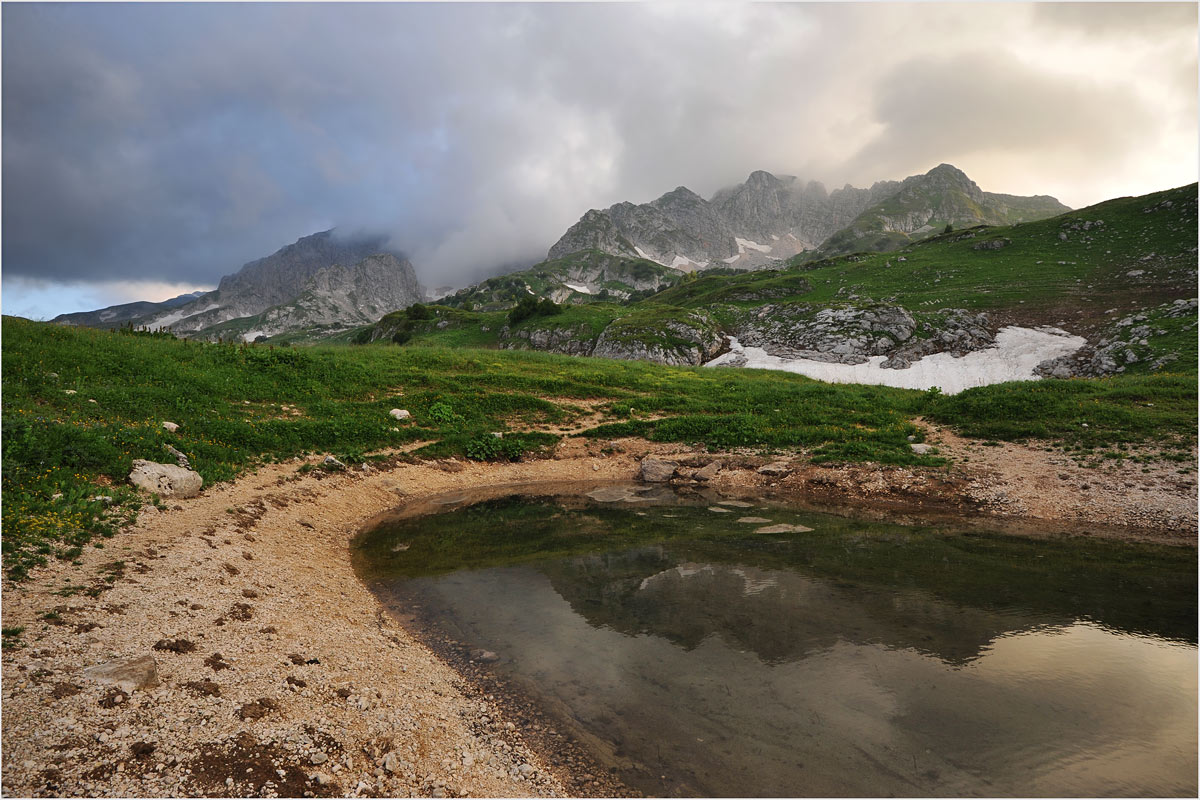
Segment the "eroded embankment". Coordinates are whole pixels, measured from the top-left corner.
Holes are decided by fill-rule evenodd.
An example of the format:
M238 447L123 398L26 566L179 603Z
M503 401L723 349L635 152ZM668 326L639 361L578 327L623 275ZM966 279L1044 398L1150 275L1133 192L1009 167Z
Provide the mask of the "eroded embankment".
M298 463L270 466L160 511L148 506L134 526L81 556L79 566L59 562L41 569L22 585L5 585L3 625L24 629L3 652L3 788L8 795L525 795L611 793L611 785L582 781L567 768L552 772L500 708L389 618L350 567L349 543L365 521L408 500L487 485L553 481L630 480L647 452L676 459L684 475L717 459L725 466L708 484L728 496L762 495L909 517L970 514L990 525L998 518L977 513L1006 509L1038 532L1071 521L1103 535L1195 543L1194 483L1156 484L1145 473L1106 476L1106 500L1071 509L1061 500L1080 491L1065 471L1034 498L1016 477L1031 471L1017 459L1010 471L884 469L870 466L816 468L798 458L772 475L756 471L772 459L628 440L611 443L568 439L551 459L512 464L394 462L368 472L297 474ZM125 691L87 679L82 671L100 663L151 656L157 664L157 686ZM1144 520L1128 507L1149 508L1151 496L1160 505ZM946 450L971 446L944 439ZM1021 505L1000 503L997 491Z

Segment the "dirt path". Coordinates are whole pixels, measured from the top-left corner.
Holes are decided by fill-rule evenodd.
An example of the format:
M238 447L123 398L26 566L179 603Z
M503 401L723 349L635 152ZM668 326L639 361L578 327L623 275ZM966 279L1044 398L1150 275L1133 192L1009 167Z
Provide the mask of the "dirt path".
M369 472L297 474L298 464L274 465L161 511L147 507L135 526L83 555L79 566L54 562L19 586L4 586L3 625L25 630L3 654L3 790L6 795L177 795L542 796L602 792L553 773L488 696L476 696L455 672L390 620L351 570L348 544L366 520L407 500L486 485L543 481L630 480L646 452L678 459L685 475L715 458L698 449L633 441L608 443L568 439L552 459L515 464L399 463ZM977 447L942 432L934 435L950 454L969 454L971 462L953 470L812 467L797 456L782 472L758 473L769 458L728 454L709 485L732 496L762 493L906 513L983 512L1142 526L1162 541L1195 542L1195 478L1119 476L1104 490L1091 470L1087 501L1078 498L1075 472L1040 452ZM149 656L157 665L157 687L121 691L83 676L86 667Z

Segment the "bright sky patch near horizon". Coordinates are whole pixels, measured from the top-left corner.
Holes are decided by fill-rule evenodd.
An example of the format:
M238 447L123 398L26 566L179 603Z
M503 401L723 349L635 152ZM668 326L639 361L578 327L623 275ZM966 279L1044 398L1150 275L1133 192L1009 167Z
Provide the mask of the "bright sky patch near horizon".
M300 237L330 227L389 232L427 285L466 284L508 265L532 263L585 211L625 200L644 203L682 184L705 196L760 169L824 181L829 188L907 177L947 161L962 169L986 191L1053 195L1072 207L1179 186L1197 180L1197 5L1185 3L741 4L7 4L2 7L3 312L36 318L212 287L221 276Z

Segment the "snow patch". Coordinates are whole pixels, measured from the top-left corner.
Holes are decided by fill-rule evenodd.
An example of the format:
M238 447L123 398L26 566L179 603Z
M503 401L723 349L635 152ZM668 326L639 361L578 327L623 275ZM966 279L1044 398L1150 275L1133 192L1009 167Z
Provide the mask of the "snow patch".
M220 308L219 304L213 304L205 308L194 311L181 310L173 312L163 317L150 321L154 326L167 326L175 323L183 319L190 317Z
M116 316L116 311L104 311L99 314L99 319L102 321L106 321Z
M266 331L257 329L243 333L242 336L243 341L249 343L254 341L259 336L266 335Z
M595 293L585 285L566 282L564 282L564 286L577 292L589 295Z
M955 394L969 388L1011 381L1040 379L1032 371L1042 361L1073 353L1086 344L1086 339L1055 328L1032 329L1009 326L997 332L995 347L969 353L958 359L946 352L929 355L915 362L907 369L880 369L885 356L872 357L865 363L854 365L822 362L805 359L787 359L770 355L761 348L743 346L734 338L730 338L731 352L709 362L704 366L721 366L740 354L746 358L745 367L786 371L833 383L856 383L926 390L937 386L946 394Z
M687 271L687 268L693 268L697 265L689 259L681 255L675 255L675 256L671 264L667 265L671 268L683 271Z
M722 259L725 263L732 264L736 262L741 259L741 253L733 256Z
M772 247L768 245L763 245L753 241L735 237L735 241L738 245L739 251L743 253L749 249L764 253L768 253L772 251Z
M633 246L639 257L667 267L665 262L651 256L644 251L639 246L635 245Z

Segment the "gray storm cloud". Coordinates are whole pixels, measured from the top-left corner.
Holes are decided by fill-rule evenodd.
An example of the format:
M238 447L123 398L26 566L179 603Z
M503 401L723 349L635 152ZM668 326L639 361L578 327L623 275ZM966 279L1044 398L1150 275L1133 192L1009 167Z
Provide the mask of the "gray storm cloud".
M466 283L503 265L535 261L586 210L623 200L646 201L682 183L705 195L760 168L838 183L903 177L950 160L991 191L1056 194L1072 206L1188 182L1196 175L1196 8L1188 5L1005 5L387 4L4 5L3 10L3 265L6 277L73 284L107 282L207 283L303 235L328 227L388 231L428 285Z

